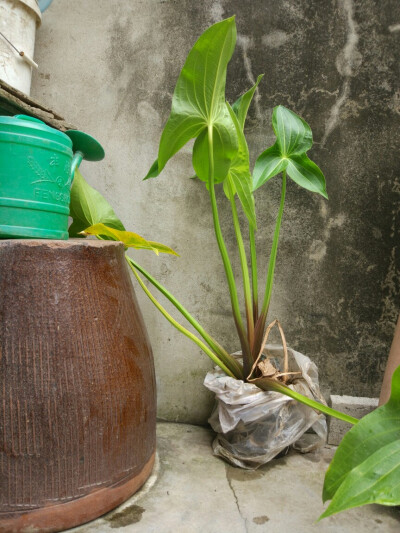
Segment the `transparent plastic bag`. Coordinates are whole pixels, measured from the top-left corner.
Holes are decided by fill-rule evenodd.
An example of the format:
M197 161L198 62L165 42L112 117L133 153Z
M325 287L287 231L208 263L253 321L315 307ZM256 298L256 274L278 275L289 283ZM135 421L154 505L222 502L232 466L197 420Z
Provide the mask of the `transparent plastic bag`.
M269 461L290 446L303 453L307 453L326 443L327 429L325 416L306 406L280 393L264 391L255 385L229 377L221 369L217 368L207 373L204 384L209 390L215 393L217 404L208 422L217 434L213 444L213 453L223 458L232 464L247 469L255 469ZM308 357L287 347L289 371L301 373L289 387L298 392L325 404L326 403L319 390L317 367ZM283 347L279 345L267 344L262 352L270 358L278 369L284 353ZM311 429L315 434L304 434ZM240 357L239 351L235 356Z

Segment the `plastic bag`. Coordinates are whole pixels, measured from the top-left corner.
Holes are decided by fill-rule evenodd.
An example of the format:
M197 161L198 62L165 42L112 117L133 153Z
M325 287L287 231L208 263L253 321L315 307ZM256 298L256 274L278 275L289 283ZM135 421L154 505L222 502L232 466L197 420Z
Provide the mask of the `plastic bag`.
M325 416L306 406L280 393L264 391L255 385L229 377L218 368L207 373L204 384L209 390L215 393L217 404L208 422L217 434L213 444L213 453L223 458L232 464L247 469L255 469L268 462L291 445L302 453L312 451L326 442L327 428ZM319 390L317 367L308 357L287 347L289 367L290 372L301 372L301 376L295 379L290 388L322 403L326 403ZM283 356L283 346L270 344L265 346L264 354L271 358L278 369ZM310 428L316 433L304 435ZM235 356L241 356L239 351Z

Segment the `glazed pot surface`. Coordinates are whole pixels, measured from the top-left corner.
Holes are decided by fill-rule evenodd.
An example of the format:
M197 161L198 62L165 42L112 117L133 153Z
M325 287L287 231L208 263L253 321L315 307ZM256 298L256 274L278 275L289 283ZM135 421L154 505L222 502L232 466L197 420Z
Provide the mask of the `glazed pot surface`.
M85 522L103 514L123 501L139 488L151 472L155 450L155 417L156 411L154 370L151 348L125 263L123 245L119 243L76 239L69 241L0 241L0 345L2 349L0 363L0 532L18 532L30 527L42 532L57 531Z

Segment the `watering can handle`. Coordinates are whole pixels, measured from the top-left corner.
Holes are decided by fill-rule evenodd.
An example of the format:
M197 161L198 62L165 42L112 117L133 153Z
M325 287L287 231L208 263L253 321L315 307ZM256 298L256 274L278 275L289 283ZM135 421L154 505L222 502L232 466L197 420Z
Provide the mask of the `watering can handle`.
M71 165L70 175L71 183L73 179L75 171L79 166L83 159L90 161L99 161L103 159L105 154L104 150L98 141L91 136L83 132L76 130L69 130L64 133L72 140L74 154Z

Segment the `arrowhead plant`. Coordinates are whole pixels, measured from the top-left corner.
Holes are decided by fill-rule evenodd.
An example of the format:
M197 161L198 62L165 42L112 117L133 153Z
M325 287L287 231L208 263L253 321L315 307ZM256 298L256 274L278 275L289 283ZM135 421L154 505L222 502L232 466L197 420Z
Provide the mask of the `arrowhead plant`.
M280 230L286 193L287 175L303 188L327 198L324 176L318 166L305 155L312 145L312 133L308 124L293 112L280 105L273 110L272 123L277 142L258 157L252 174L250 169L249 152L244 130L248 109L263 75L259 76L255 84L231 105L226 100L225 92L227 68L235 47L236 39L235 17L231 17L213 25L203 33L190 51L177 81L172 100L171 112L162 133L157 158L144 179L157 178L171 158L189 141L194 139L192 157L193 167L197 178L204 182L209 195L215 235L219 249L230 295L233 318L243 353L243 365L233 357L207 332L181 303L160 283L131 257L125 256L140 285L155 305L171 324L201 347L209 357L229 375L246 381L259 354L265 330L269 303L271 297ZM170 248L127 231L105 199L85 182L77 171L71 193L71 213L73 220L69 236L95 235L100 238L120 240L128 247L164 253L175 254ZM272 244L262 307L258 312L258 284L255 233L257 229L254 192L272 178L281 175L281 199ZM215 190L217 186L222 186L232 211L232 221L237 243L242 276L245 307L245 322L242 316L232 265L221 229ZM282 382L260 380L259 387L279 391L327 414L332 414L353 424L357 420L293 391ZM166 297L200 335L200 339L172 317L144 284L141 275ZM236 197L249 223L250 262L247 257L237 207Z
M308 124L294 113L280 105L273 110L272 123L276 138L276 143L258 157L252 177L249 166L249 152L244 132L244 128L248 109L262 76L258 77L256 84L231 106L225 99L226 71L235 46L236 36L235 19L231 17L214 25L204 32L190 52L177 81L172 101L171 113L161 135L157 160L152 166L145 179L158 176L169 159L191 139L195 139L192 156L193 166L198 178L205 182L210 198L215 234L224 267L231 300L232 311L242 350L244 362L244 373L246 377L258 355L265 327L272 288L280 229L286 192L286 175L290 177L300 186L327 198L324 176L318 166L307 157L306 152L312 147L312 133ZM256 220L254 191L278 174L282 174L282 195L270 257L263 303L260 316L258 312L258 287L255 242ZM239 306L238 294L231 263L220 227L215 188L221 182L231 206L233 221L241 267L245 305L246 327L243 322ZM250 232L251 280L235 200L236 194L247 218Z
M226 100L225 92L227 67L235 48L236 36L235 18L231 17L212 26L203 33L190 51L177 81L172 100L171 112L162 132L157 157L144 179L157 178L171 158L193 138L192 162L196 177L204 183L209 197L215 235L227 281L234 321L243 355L243 365L232 356L211 336L173 295L135 260L126 255L127 261L139 284L157 308L175 328L192 340L229 376L246 381L250 378L254 364L258 359L262 347L272 290L281 225L286 197L286 184L288 178L304 189L328 199L324 175L317 165L307 155L313 144L312 129L303 119L282 105L275 107L272 114L272 127L276 137L275 143L260 154L251 173L249 161L249 152L244 130L248 110L262 75L258 76L257 83L230 105ZM104 198L87 184L77 171L71 194L71 214L73 222L70 228L70 236L95 235L99 238L121 240L127 247L146 249L159 253L177 254L166 246L146 239L126 230ZM274 178L281 180L281 195L269 258L262 302L259 306L259 282L257 270L255 192ZM222 187L232 212L232 222L237 243L242 277L245 308L242 316L232 264L220 226L216 192L218 186ZM358 421L294 391L283 381L268 379L258 379L256 383L262 389L280 392L317 410L354 424ZM190 323L196 334L188 330L167 311L146 286L141 276L145 277L159 292L171 302L180 315ZM248 227L250 255L248 259L239 221L238 204L244 212Z

